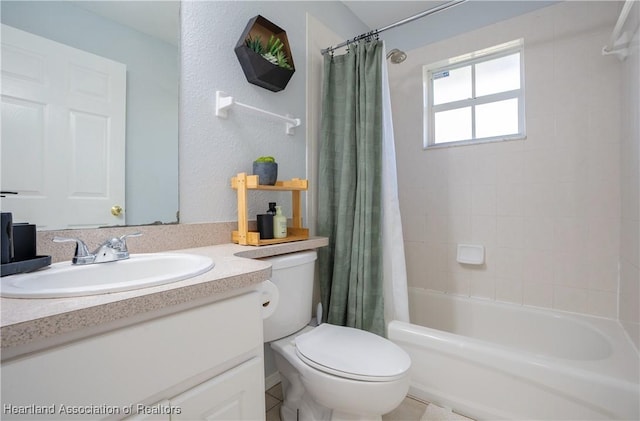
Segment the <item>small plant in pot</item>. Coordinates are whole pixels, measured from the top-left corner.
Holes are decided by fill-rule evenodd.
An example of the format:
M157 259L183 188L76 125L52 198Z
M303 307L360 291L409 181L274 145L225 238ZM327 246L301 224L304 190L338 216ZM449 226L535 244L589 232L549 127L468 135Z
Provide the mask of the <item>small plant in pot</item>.
M256 159L253 163L253 174L259 176L259 185L275 185L277 180L278 166L276 162L274 157L268 156L264 156Z
M253 37L248 36L245 43L248 48L260 55L266 60L275 65L287 69L292 70L292 67L289 62L289 58L284 50L285 45L281 40L273 35L271 35L265 46L263 43L260 36Z

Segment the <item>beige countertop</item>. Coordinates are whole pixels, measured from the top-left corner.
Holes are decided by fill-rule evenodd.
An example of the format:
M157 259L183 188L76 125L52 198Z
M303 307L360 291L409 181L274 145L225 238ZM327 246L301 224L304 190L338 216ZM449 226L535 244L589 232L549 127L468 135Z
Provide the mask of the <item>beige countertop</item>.
M191 307L223 299L253 288L262 281L269 279L272 266L267 262L256 259L326 246L329 240L323 237L315 237L307 240L260 247L242 246L235 244L226 244L172 251L204 255L212 258L215 264L214 268L203 274L184 280L163 285L135 290L81 297L46 299L22 299L0 298L0 332L2 356L3 360L26 352L30 352L147 319L160 316Z

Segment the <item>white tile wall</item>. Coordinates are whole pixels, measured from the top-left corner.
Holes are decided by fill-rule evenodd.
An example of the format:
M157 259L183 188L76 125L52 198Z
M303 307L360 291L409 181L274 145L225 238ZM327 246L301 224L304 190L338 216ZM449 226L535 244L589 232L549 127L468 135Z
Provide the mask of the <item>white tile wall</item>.
M639 95L640 89L640 55L638 48L640 37L637 31L633 43L634 47L632 55L626 59L623 65L623 81L621 123L622 140L620 145L621 157L620 175L621 183L621 220L619 253L620 257L620 269L619 316L622 323L637 347L640 348L640 247L639 243L640 223L640 121L638 117L640 113ZM631 27L636 27L640 21L640 4L636 3L628 20Z
M631 255L623 264L621 288L620 312L637 330L638 320L638 132L623 138L622 94L632 82L622 78L622 64L612 56L603 57L599 51L607 42L618 15L617 2L565 2L409 52L405 63L389 67L400 187L400 197L410 286L427 288L453 293L609 317L618 318L618 265L622 253ZM527 140L423 150L421 110L422 104L421 66L456 55L519 38L525 38ZM482 243L486 248L486 263L479 267L464 266L455 261L456 243ZM638 116L637 95L632 98Z

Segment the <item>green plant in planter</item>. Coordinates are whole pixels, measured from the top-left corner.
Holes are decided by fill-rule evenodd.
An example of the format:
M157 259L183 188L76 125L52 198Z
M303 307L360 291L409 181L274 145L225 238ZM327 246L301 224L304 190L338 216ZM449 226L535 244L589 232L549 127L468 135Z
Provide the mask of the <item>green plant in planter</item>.
M284 45L281 40L273 35L271 35L269 40L266 46L266 52L262 56L269 61L274 64L284 68L291 69L291 67L288 62L286 55L283 50Z
M266 45L263 46L260 35L253 38L250 36L244 41L247 47L261 56L268 61L277 66L291 70L292 68L288 61L288 58L283 50L284 44L281 40L273 35L271 35Z
M259 185L275 185L277 178L278 166L276 162L274 157L270 156L263 156L256 159L253 163L253 174L259 176Z
M252 36L248 36L245 42L248 48L257 53L261 55L263 54L264 50L260 35L255 38L250 37Z
M268 162L275 163L275 158L271 156L263 156L256 159L255 162Z

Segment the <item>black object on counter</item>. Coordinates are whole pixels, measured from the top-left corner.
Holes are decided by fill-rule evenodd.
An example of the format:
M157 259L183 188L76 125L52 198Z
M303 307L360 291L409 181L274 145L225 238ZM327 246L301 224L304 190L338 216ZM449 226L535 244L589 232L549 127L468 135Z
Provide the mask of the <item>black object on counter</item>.
M1 212L1 223L0 227L1 231L1 263L3 264L11 262L13 259L13 239L12 237L13 233L12 214L8 212Z
M273 225L273 214L257 214L257 223L260 239L273 239L274 226Z
M8 212L1 212L1 246L2 258L0 266L0 276L3 276L34 271L51 264L51 256L37 256L36 225L25 223L13 223L12 213Z
M13 261L21 261L31 259L36 257L36 225L24 223L13 224L13 246L14 252Z
M35 270L51 265L51 256L37 256L29 260L17 261L0 265L0 276L4 277L4 276L35 271Z

